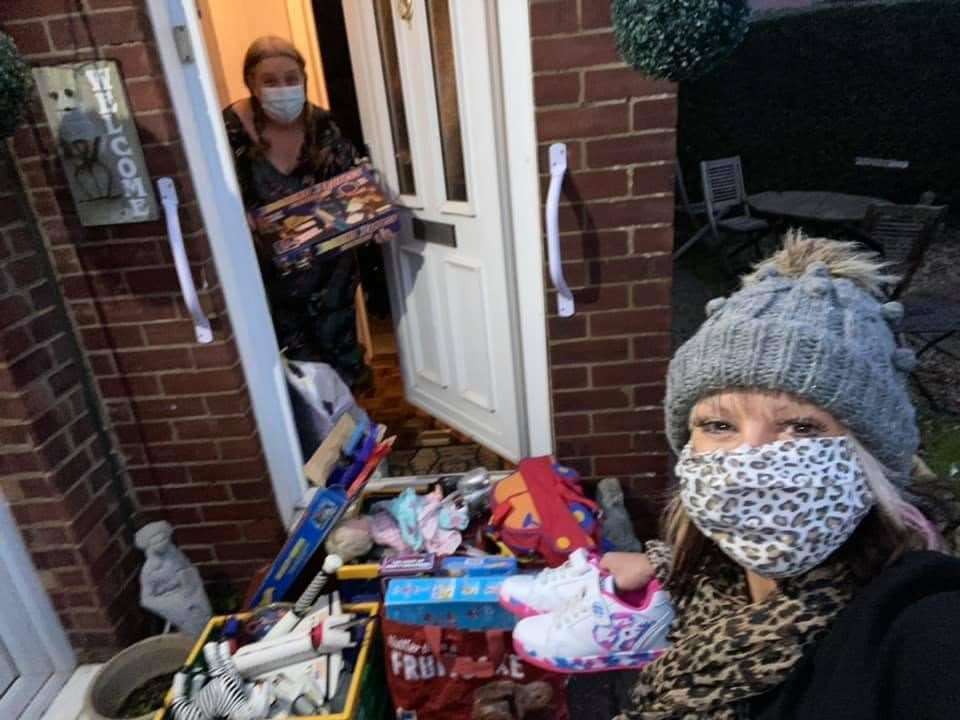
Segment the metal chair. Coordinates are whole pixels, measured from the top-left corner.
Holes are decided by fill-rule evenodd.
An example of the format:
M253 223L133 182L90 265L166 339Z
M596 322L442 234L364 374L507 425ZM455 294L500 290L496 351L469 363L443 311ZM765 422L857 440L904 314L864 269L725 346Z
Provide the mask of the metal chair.
M905 337L916 339L920 346L916 352L917 358L932 349L959 360L955 354L940 345L960 331L960 290L954 297L910 287L926 253L935 240L947 211L946 206L921 206L884 205L869 207L864 225L865 234L881 247L890 269L900 277L896 285L890 288L890 296L900 301L904 307L904 316L898 328ZM916 387L935 405L939 405L915 374Z
M701 176L708 221L713 235L720 242L722 233L748 236L748 240L733 250L731 255L735 255L745 248L758 243L770 229L769 223L765 220L751 216L739 156L701 162Z

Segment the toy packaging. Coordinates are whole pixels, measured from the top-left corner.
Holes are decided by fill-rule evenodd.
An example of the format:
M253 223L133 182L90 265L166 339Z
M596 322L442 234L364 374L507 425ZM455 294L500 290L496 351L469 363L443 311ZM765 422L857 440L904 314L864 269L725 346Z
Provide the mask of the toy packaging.
M511 630L517 620L499 604L499 591L503 576L484 577L416 578L404 578L392 580L388 586L385 601L385 614L390 619L409 624L455 628L466 630Z
M374 239L380 242L392 240L398 235L400 222L398 213L374 178L374 170L368 165L362 165L331 179L288 196L255 210L253 214L259 235L272 249L273 263L283 272L308 267L314 259L331 252L342 252Z

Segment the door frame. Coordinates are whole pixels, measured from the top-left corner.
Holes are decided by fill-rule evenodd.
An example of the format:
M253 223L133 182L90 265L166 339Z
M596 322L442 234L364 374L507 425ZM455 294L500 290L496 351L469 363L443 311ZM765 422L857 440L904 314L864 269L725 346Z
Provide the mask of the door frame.
M4 496L0 492L0 563L13 578L13 587L6 589L4 597L19 601L29 619L29 628L23 628L34 641L31 648L42 654L52 667L52 673L43 681L20 717L25 718L39 718L56 697L61 688L65 685L76 666L76 657L50 599L42 584L22 539L15 519ZM17 681L6 692L15 688Z
M233 165L232 156L221 121L214 79L197 13L184 10L196 6L195 0L147 0L147 8L205 228L230 316L280 514L289 523L306 487L300 450L274 332ZM504 133L510 189L508 227L514 238L526 238L528 242L513 242L510 255L514 268L512 281L516 293L528 455L552 454L553 440L548 367L537 151L528 3L511 1L496 3L502 107L510 107L510 119ZM180 28L179 51L173 28ZM189 54L190 60L180 60L180 51Z

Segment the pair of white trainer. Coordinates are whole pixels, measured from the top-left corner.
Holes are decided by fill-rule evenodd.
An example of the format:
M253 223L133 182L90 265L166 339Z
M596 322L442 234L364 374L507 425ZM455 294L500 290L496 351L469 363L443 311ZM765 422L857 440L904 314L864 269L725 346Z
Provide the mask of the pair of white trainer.
M617 594L612 577L599 567L598 558L581 549L573 552L564 565L538 573L510 576L500 587L500 603L520 618L513 632L514 650L527 662L550 671L562 673L586 673L638 668L654 660L668 648L667 634L674 617L674 611L668 594L657 579L652 580L641 590L634 593Z

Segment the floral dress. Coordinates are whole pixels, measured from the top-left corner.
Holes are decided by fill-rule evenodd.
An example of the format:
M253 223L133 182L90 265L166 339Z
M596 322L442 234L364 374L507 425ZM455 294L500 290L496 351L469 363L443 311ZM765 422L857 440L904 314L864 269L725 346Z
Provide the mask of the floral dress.
M352 252L333 254L319 259L307 268L281 274L271 262L270 249L257 242L256 248L279 345L289 359L323 362L333 367L349 387L368 383L370 372L363 359L363 350L357 338L355 296L360 277L357 256ZM223 116L245 207L251 210L347 171L355 164L357 154L353 145L343 137L328 112L314 106L310 106L307 132L297 164L290 173L281 173L259 149L232 105L223 111Z

